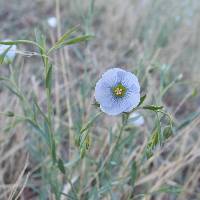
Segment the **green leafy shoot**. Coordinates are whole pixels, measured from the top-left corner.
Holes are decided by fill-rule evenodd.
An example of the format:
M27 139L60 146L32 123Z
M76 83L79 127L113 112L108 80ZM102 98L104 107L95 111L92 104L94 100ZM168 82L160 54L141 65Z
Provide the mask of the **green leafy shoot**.
M67 45L72 45L78 43L87 41L92 39L94 36L90 35L83 35L85 36L81 36L66 40L67 41L62 42L50 49L48 53L52 52L52 51L63 47Z
M76 33L78 30L78 26L72 28L71 29L61 36L61 38L49 49L48 54L55 50L63 47L67 45L70 45L82 42L87 41L93 38L95 36L89 35L85 35L72 38L71 38L73 33Z
M75 27L74 27L69 30L61 36L61 37L54 45L54 46L58 46L60 44L64 42L74 33L78 31L78 26L77 26Z
M47 58L46 51L46 38L39 30L35 30L35 35L37 44L43 48L39 48L39 51L43 61L44 65L45 66L46 66L48 57Z
M161 134L160 125L157 125L161 122L157 122L156 126L151 134L151 136L147 145L146 150L146 156L148 160L153 154L153 151L157 145L161 140L160 137L161 139Z

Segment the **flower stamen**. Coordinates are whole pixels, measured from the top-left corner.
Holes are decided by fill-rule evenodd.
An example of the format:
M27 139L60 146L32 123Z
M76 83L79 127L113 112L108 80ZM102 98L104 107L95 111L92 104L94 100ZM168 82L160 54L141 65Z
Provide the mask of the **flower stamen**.
M126 92L126 89L120 82L117 86L112 88L113 92L114 95L118 97L123 97L124 96Z

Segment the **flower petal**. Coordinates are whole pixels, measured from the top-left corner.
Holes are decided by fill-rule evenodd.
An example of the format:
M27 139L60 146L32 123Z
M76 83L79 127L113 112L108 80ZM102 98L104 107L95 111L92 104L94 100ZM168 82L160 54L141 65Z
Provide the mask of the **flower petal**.
M112 93L110 85L102 79L100 79L96 84L95 90L95 94L94 95L97 102L103 105L107 105L111 103L112 101Z
M116 99L113 100L112 98L109 105L107 101L107 105L105 104L101 104L100 107L102 110L104 112L110 115L117 115L123 112L129 112L139 104L140 99L140 95L139 93L135 94L132 93L125 97L124 98Z
M116 84L120 82L120 76L119 78L120 73L124 73L125 71L119 68L114 68L110 69L103 74L102 77L103 80L109 84L107 85L110 85L112 87L116 86Z
M126 88L130 88L128 89L138 93L140 92L140 87L138 79L135 75L129 72L126 72L124 79L122 81L122 85L126 87Z
M123 101L113 101L111 105L112 106L108 106L100 105L101 110L109 115L114 115L112 116L117 115L121 113L124 112L124 106Z
M132 125L138 126L142 126L144 123L144 117L138 112L134 112L132 113L131 113L130 117L129 115L128 123Z
M125 112L129 112L134 108L136 108L140 101L140 93L135 93L131 92L133 93L128 94L127 98L126 96L127 100L126 101L127 105L125 110L123 111Z

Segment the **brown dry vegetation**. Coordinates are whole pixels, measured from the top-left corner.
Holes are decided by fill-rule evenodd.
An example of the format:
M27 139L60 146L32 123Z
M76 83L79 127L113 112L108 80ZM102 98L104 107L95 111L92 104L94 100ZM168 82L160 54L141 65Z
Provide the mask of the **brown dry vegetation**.
M72 144L69 150L69 138L73 138L77 127L81 126L80 122L86 123L95 109L92 105L94 85L101 73L111 66L123 66L127 69L134 70L138 69L138 75L143 88L142 92L148 95L147 101L165 105L165 109L173 116L176 128L173 136L168 139L164 146L156 149L153 157L144 162L142 158L148 138L154 125L154 118L150 113L143 112L146 123L136 131L132 130L135 137L133 144L126 148L121 149L119 166L114 173L116 180L111 180L112 173L107 177L112 187L108 189L113 193L112 198L109 192L100 194L99 199L131 199L172 200L176 199L183 200L200 200L200 139L199 135L200 127L200 99L199 95L200 77L200 4L199 0L104 0L96 0L93 11L89 12L90 0L60 0L60 8L56 7L56 3L50 0L37 0L33 1L27 0L0 0L0 38L23 39L34 39L34 28L39 27L46 35L50 46L63 33L72 26L79 24L82 32L94 34L95 38L86 45L84 44L66 47L63 52L51 56L55 63L54 80L55 129L63 134L63 139L58 150L66 162L75 159L77 155L77 148ZM14 129L6 130L13 123L13 119L0 116L0 199L16 199L16 189L19 193L19 199L39 199L38 195L33 191L32 187L38 188L43 184L37 173L42 162L35 153L42 147L36 141L33 130L23 124L17 125ZM36 51L32 47L20 45L14 67L20 67L19 81L24 92L30 101L33 91L38 97L39 103L45 111L45 97L41 74L43 73L39 56L33 56L29 54ZM92 144L89 154L92 161L104 159L112 147L110 143L110 132L116 133L118 119L105 116L93 127ZM99 178L97 173L96 183L92 182L97 166L86 159L68 168L71 179L79 184L78 197L86 200L85 191L91 191L94 185L102 192L104 184L98 184ZM0 112L11 110L19 114L22 113L19 100L0 84ZM162 96L160 89L161 81L160 72L164 69L164 65L169 66L169 70L166 74L165 81L173 81L182 73L182 80L176 83ZM134 159L138 166L138 172L134 193L129 180L131 164ZM57 30L48 27L46 20L50 16L56 16L59 21ZM1 76L9 73L7 68L3 65L0 69ZM63 191L68 193L70 187L67 181L63 180L64 187ZM123 137L128 139L130 132L125 132ZM49 190L49 199L55 199ZM174 187L176 191L169 191L169 187ZM160 67L151 70L155 65ZM97 199L94 195L91 199ZM61 181L64 177L59 177Z

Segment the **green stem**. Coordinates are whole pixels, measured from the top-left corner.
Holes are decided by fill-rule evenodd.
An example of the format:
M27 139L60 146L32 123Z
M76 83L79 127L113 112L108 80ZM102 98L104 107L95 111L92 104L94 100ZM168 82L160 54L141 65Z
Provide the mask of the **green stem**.
M97 173L101 172L101 171L105 165L109 160L112 156L116 150L118 146L124 130L124 128L127 123L128 118L129 114L127 113L123 113L122 120L122 124L120 128L119 134L114 145L111 149L108 155L105 159Z
M51 115L52 111L51 100L51 96L50 91L47 87L46 89L47 101L47 108L48 112L47 110L48 114L48 120L51 125Z
M53 133L52 122L52 110L51 93L51 88L47 87L47 85L45 85L45 89L47 101L47 118L48 132L50 140L49 143L50 141L50 151L53 162L54 164L56 161L56 147ZM49 66L48 56L44 58L45 75L45 82L46 82L48 74Z

